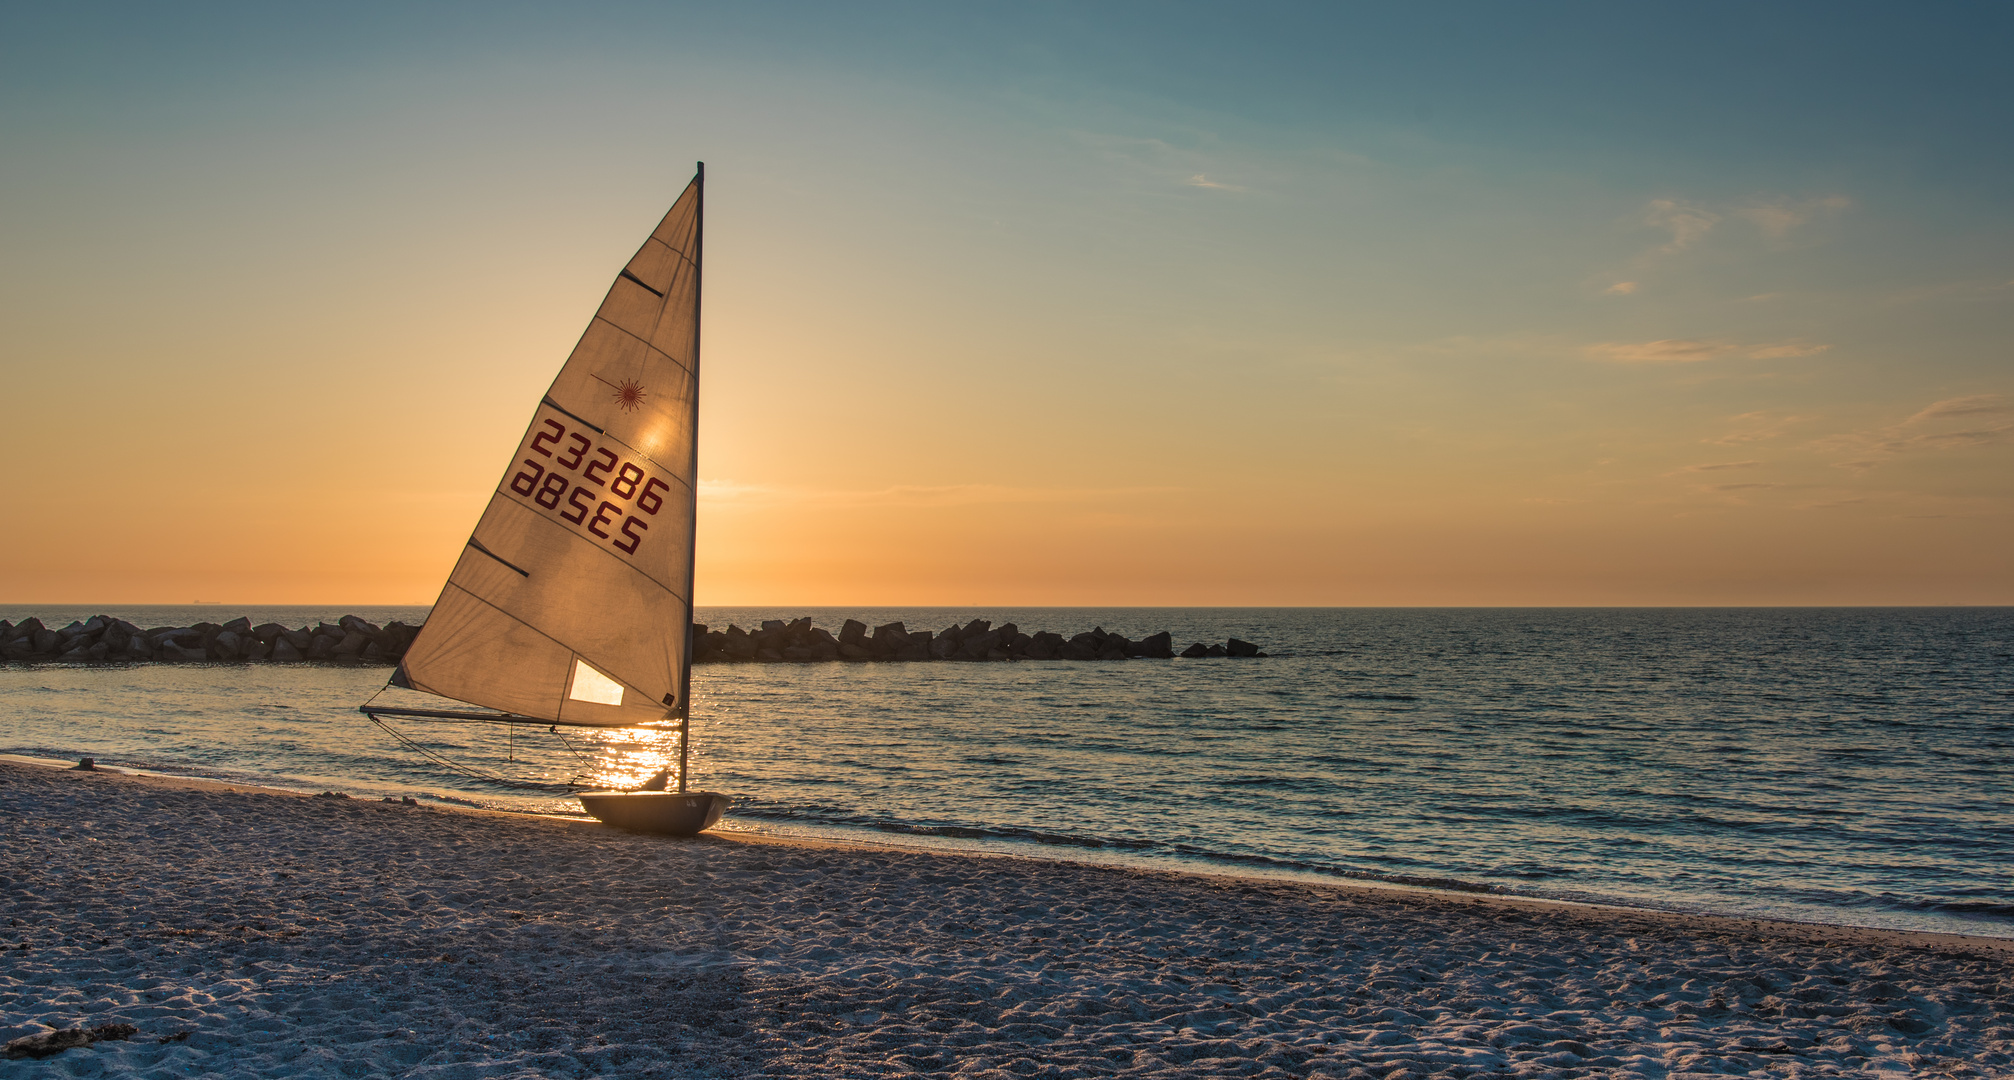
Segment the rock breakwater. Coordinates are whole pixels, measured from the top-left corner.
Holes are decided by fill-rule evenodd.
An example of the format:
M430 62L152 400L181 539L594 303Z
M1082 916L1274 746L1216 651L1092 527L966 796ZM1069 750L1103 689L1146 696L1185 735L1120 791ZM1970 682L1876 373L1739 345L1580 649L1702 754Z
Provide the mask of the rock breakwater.
M224 623L198 623L191 626L143 629L126 620L100 615L51 630L34 616L15 624L0 619L0 659L16 663L308 661L348 663L394 663L410 645L420 628L396 621L380 627L352 614L336 622L293 629L273 622L254 626L244 617Z
M856 620L846 620L836 636L807 618L765 621L752 632L733 625L719 632L694 623L692 633L694 663L868 661L1002 661L1025 660L1109 661L1135 659L1266 657L1256 645L1234 638L1219 644L1193 643L1177 653L1167 630L1136 640L1098 628L1069 637L1049 631L1024 632L1013 622L996 626L983 618L937 631L907 629L901 621L871 628ZM16 624L0 619L0 660L15 663L236 662L253 661L393 664L408 650L422 626L395 621L381 627L352 614L335 622L292 628L273 622L254 626L244 617L225 622L143 629L126 620L100 615L53 630L32 616Z
M752 632L731 624L725 631L713 631L703 624L693 624L694 663L864 661L997 661L1034 660L1107 661L1146 658L1266 657L1254 644L1234 638L1223 644L1194 643L1175 653L1171 633L1165 630L1135 641L1099 628L1069 637L1049 631L1024 632L1013 622L997 626L980 618L939 631L909 630L899 621L871 629L857 620L847 619L836 636L807 617L789 621L771 619Z

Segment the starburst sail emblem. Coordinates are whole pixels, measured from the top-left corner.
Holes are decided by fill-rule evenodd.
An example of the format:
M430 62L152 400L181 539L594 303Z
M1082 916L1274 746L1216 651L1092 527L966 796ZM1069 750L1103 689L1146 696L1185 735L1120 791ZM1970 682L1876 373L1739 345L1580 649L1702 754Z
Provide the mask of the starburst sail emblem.
M646 391L642 384L633 379L624 379L618 383L612 382L598 374L592 377L614 390L614 403L626 412L633 412L643 406L646 396Z

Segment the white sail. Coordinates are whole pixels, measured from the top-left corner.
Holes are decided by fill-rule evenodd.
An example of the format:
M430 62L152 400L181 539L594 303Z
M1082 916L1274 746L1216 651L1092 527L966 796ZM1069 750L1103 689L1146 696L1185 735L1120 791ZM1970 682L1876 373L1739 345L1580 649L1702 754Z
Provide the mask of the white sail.
M541 720L593 726L630 726L683 716L689 677L698 373L702 175L696 177L614 282L602 305L544 397L417 640L405 654L397 683L450 698Z

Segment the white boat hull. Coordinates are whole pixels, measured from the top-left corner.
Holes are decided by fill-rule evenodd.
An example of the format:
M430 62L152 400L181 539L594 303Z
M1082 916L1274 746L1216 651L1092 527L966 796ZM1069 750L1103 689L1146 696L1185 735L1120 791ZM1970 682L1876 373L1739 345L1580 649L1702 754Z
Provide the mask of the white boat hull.
M629 831L659 835L690 837L716 824L730 802L726 795L709 792L633 792L603 791L583 793L578 797L586 811L604 823Z

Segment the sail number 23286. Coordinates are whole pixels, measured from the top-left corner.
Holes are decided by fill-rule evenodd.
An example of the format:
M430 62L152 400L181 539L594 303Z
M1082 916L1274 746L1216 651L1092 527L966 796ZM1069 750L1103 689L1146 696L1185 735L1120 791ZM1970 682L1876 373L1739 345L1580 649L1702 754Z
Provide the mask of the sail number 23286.
M513 492L604 540L627 555L635 553L650 525L646 518L656 516L671 485L579 432L570 431L560 421L546 417L530 439L529 449L539 457L525 457L507 484Z

